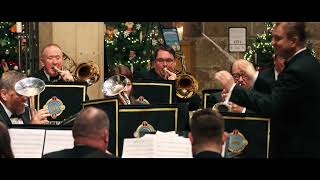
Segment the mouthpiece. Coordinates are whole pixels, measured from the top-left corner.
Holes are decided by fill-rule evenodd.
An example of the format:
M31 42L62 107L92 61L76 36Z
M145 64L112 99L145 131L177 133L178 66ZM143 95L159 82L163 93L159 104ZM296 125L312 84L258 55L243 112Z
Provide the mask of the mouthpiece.
M164 68L164 72L165 74L164 79L167 80L168 78L167 68Z
M53 68L60 74L62 71L63 70L58 69L55 65Z

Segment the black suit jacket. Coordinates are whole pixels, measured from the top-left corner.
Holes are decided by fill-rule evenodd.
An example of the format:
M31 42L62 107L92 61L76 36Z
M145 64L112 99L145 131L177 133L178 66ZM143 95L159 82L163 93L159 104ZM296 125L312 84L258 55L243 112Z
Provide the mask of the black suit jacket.
M2 105L0 103L0 121L4 123L7 127L10 127L12 124L10 119L4 109ZM26 108L24 113L22 115L22 117L21 117L24 123L24 124L28 124L30 121L29 113L29 109L27 108Z
M200 152L194 155L193 157L196 158L218 158L216 159L222 158L221 154L217 153L218 152L208 151L202 151L204 152Z
M45 82L50 82L45 73L43 68L31 76L32 77L38 78L44 81ZM61 77L55 82L65 82ZM86 98L85 96L86 101L89 100L89 97L86 92Z
M274 86L275 80L274 65L273 67L260 72L259 73L259 77L264 80L262 81L260 80L255 82L254 86L254 90L261 92L261 93L265 93L270 94L272 91L272 87Z
M231 100L238 100L237 103L255 110L258 112L263 112L269 114L271 117L270 126L271 124L270 143L271 157L320 157L320 145L318 142L320 138L320 123L319 119L320 99L320 64L311 54L308 50L306 50L299 53L290 60L285 66L284 70L279 74L278 79L275 83L270 95L264 95L254 91L250 91L238 86L235 87L232 93ZM257 81L265 82L258 76Z
M187 99L183 99L176 96L177 102L180 103L189 103L188 108L189 111L193 111L198 109L200 107L201 99L199 95L195 93L194 93L191 98ZM149 71L145 73L139 74L137 74L134 76L135 80L163 80L163 78L162 78L156 73L154 68Z
M101 151L95 148L89 146L81 145L77 145L70 149L66 149L59 151L53 152L43 155L42 159L43 158L114 158L114 156Z

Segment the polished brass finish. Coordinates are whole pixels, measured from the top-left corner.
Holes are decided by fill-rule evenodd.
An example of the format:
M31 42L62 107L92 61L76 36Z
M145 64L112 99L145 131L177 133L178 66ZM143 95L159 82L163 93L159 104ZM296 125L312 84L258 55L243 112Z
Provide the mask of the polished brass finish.
M75 75L73 75L76 82L77 81L83 81L87 82L88 86L90 86L97 82L100 78L101 74L99 68L99 66L92 61L84 62L86 63L81 63L77 65L74 60L70 58L67 54L63 53L63 58L65 62L64 65L64 69L69 71ZM61 70L60 71L56 70L59 74Z
M191 75L186 72L185 58L183 54L181 53L177 55L178 59L181 59L182 67L182 72L179 74L177 74L176 83L176 95L180 98L186 99L191 98L193 94L197 91L199 87L198 82L195 77Z

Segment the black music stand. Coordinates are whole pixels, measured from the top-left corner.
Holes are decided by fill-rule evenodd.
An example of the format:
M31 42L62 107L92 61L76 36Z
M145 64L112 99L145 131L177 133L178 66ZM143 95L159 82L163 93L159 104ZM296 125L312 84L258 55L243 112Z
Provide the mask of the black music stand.
M45 89L42 93L35 97L35 102L37 110L44 109L42 108L47 108L52 115L53 113L52 117L49 117L50 124L57 125L61 123L62 121L79 112L82 108L82 102L85 101L86 91L86 82L57 82L51 83L47 82L45 86Z
M148 100L150 104L171 104L176 102L176 96L175 81L159 80L158 81L152 80L141 80L133 82L133 90L132 92L134 97L139 98L137 97L142 96L147 100Z
M186 127L189 122L188 121L187 105L183 104L164 104L160 105L135 105L119 106L119 120L117 124L116 135L117 140L116 153L116 157L121 157L122 153L123 143L124 138L138 138L148 133L156 133L156 131L160 131L165 132L174 131L179 134L181 132L186 131Z
M116 145L117 139L116 141L117 128L119 119L118 110L118 103L119 105L118 98L116 97L106 97L108 98L94 100L90 100L83 103L83 108L91 106L101 109L106 112L108 116L110 121L109 136L109 143L108 148L111 153L115 155L116 155Z
M270 136L269 138L270 128L270 120L267 116L254 114L250 114L250 116L247 114L235 113L222 113L225 120L225 131L229 133L229 142L227 146L229 150L227 148L225 155L226 158L269 158L269 144ZM238 141L243 138L244 141Z

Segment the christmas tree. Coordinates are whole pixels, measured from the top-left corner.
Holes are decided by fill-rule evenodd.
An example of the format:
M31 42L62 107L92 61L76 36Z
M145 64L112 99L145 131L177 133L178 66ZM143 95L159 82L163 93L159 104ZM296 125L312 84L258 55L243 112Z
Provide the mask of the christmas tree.
M16 22L0 22L0 57L1 61L0 74L0 78L4 71L11 70L15 69L18 70L19 49L19 38L21 41L21 53L22 55L22 51L26 49L27 35L22 31L18 37ZM18 28L22 28L19 30L23 30L23 24L22 26Z
M107 66L110 68L118 64L126 65L128 67L134 72L142 72L148 70L154 47L160 44L163 44L163 39L162 34L160 28L160 23L154 23L150 22L146 23L142 22L106 22L105 39L105 50ZM104 68L107 69L107 67Z
M257 34L256 38L251 42L252 43L248 42L253 45L249 46L248 45L248 49L244 56L244 58L252 63L257 66L267 66L272 64L272 55L274 51L272 44L271 45L272 37L273 23L269 22L265 22L267 23L264 23L266 30L261 34Z

